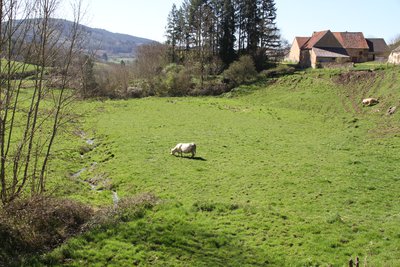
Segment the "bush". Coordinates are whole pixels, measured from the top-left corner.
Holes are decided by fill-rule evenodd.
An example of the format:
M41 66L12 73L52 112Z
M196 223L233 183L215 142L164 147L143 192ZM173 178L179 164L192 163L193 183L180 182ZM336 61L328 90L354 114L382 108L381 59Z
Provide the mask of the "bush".
M132 98L140 98L145 96L145 92L143 88L139 87L128 87L127 90L127 97Z
M135 63L133 67L134 71L134 76L140 79L150 79L160 74L161 70L167 65L167 57L168 45L160 44L155 42L150 44L138 46L136 50L136 58Z
M246 55L247 56L241 56L239 60L232 63L227 70L226 69L223 73L224 80L229 81L227 82L232 83L236 86L252 80L257 76L257 72L252 58L250 56Z
M163 78L161 84L158 90L158 95L163 96L183 96L187 95L193 86L194 86L192 82L192 78L188 70L183 67L185 66L174 64L169 64L163 71L164 80Z
M201 87L199 86L190 92L190 95L195 96L211 96L209 95L215 96L220 95L224 93L229 92L232 88L229 84L223 83L219 81L216 80L204 83L203 88L199 88Z
M89 223L85 224L84 232L82 238L75 238L64 245L53 251L44 255L41 259L40 262L46 266L60 266L65 264L72 257L75 251L82 247L87 240L93 240L94 236L101 232L107 231L116 227L118 224L135 220L144 216L147 209L150 209L158 203L159 199L154 195L150 193L144 193L136 196L124 198L119 201L117 205L100 208L92 218ZM25 266L36 265L34 264L29 264Z
M129 197L121 199L118 204L112 207L108 207L101 209L97 212L93 218L85 227L86 230L99 229L103 229L117 224L121 222L134 220L143 216L145 211L146 210L151 208L157 204L159 200L155 195L148 193L144 193L133 197Z
M262 71L262 73L265 77L270 78L276 77L293 74L296 70L296 69L293 65L285 64L281 64L277 66L277 67Z
M97 67L95 74L95 78L97 86L95 90L89 95L89 97L98 96L102 97L119 98L123 98L127 97L128 93L128 82L130 74L128 69L125 65L111 64L104 64Z
M80 203L69 200L38 196L25 200L15 201L7 206L0 210L0 266L22 266L26 260L34 262L37 258L31 257L54 248L70 237L92 230L100 230L112 227L119 223L132 220L143 217L146 210L151 208L159 202L158 198L152 194L145 193L132 197L124 198L119 201L118 205L102 208L95 212L89 207ZM53 264L63 259L50 259Z
M82 230L82 226L92 218L93 213L92 209L85 205L69 200L38 196L25 200L21 200L15 201L4 207L0 212L0 262L4 262L7 265L18 264L18 260L26 254L42 252L53 248L68 238L78 233Z

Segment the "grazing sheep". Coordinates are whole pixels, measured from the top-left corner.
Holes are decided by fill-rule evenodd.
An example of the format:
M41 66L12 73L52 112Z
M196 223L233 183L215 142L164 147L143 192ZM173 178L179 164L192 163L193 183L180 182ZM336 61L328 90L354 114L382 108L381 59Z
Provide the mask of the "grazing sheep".
M379 103L378 99L374 98L366 98L362 100L362 104L365 106L371 106Z
M194 143L179 143L172 149L171 150L171 155L175 155L175 153L179 153L182 158L183 154L181 153L191 153L191 158L193 158L195 156L196 152L196 144Z

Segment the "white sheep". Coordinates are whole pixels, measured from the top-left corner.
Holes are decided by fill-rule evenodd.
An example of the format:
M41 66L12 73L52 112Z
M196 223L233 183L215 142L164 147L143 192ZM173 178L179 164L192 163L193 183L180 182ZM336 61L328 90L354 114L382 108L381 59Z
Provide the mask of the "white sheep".
M195 156L196 152L196 144L194 143L178 143L175 147L171 149L171 155L175 155L175 153L179 153L182 158L183 154L184 153L189 153L193 154L191 156L192 159Z
M379 103L378 99L374 98L366 98L362 100L362 104L367 106L371 106Z

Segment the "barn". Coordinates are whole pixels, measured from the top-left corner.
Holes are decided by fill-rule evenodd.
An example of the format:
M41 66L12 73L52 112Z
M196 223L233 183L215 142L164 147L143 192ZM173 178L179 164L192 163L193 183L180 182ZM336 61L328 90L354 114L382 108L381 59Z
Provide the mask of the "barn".
M302 67L311 67L316 68L334 66L352 66L352 63L357 63L380 59L380 58L384 57L388 47L383 38L366 39L362 32L332 32L329 30L324 30L326 31L314 32L311 37L296 37L294 40L287 60L297 64Z
M388 46L383 38L367 38L366 40L368 44L369 48L369 56L368 60L371 61L380 61L385 62L388 57L389 52L390 50Z
M357 63L364 62L368 61L369 49L368 43L367 42L362 32L335 32L333 33L342 46L346 51L352 62Z
M289 59L294 62L298 63L302 67L307 67L312 66L314 69L322 64L333 63L342 63L350 61L350 57L347 55L346 51L335 37L333 33L329 30L325 30L327 31L314 32L311 37L296 37L292 46L290 53Z

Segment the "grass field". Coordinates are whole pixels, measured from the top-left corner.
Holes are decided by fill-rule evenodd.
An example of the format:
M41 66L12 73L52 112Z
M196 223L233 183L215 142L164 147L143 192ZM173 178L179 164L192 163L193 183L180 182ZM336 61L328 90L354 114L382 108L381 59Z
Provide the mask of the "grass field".
M20 62L14 61L9 61L5 59L2 58L0 61L0 65L2 72L6 73L10 64L11 68L11 73L18 73L27 72L31 72L36 70L36 66L31 64L24 64Z
M74 148L58 150L51 172L57 194L99 206L112 204L112 190L122 199L148 191L160 198L160 203L136 219L89 232L70 241L41 259L42 264L73 266L326 266L345 266L350 258L358 256L370 266L400 266L400 164L400 112L390 116L384 115L389 106L400 105L400 73L397 67L372 72L342 73L338 71L307 71L280 78L273 83L244 86L222 97L184 98L148 98L144 99L78 103L76 110L85 115L72 131L76 134L65 136L64 146ZM198 147L195 159L173 157L168 152L177 142L196 142ZM380 103L373 107L361 107L361 98L369 96L379 97Z

